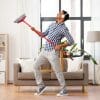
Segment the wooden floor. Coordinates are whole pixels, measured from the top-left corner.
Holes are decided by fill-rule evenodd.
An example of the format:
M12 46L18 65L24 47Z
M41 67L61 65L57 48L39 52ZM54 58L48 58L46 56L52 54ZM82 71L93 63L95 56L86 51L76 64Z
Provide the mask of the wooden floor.
M100 86L87 86L87 92L83 93L81 91L81 87L79 86L80 87L73 86L69 86L67 87L69 95L68 96L58 97L55 95L58 93L59 89L59 87L47 87L47 90L40 96L34 96L34 95L36 88L37 87L29 87L27 86L21 87L19 92L18 92L16 87L12 85L4 86L5 85L0 85L0 100L99 100L100 96Z

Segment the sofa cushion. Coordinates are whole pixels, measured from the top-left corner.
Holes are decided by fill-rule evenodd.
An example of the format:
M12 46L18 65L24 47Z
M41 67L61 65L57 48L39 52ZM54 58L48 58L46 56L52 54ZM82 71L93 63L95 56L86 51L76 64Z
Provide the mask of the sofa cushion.
M41 70L51 70L51 65L47 60L45 63L41 65Z
M22 72L33 72L34 59L33 57L32 59L26 58L19 58L18 60L17 58L19 65L20 63Z
M79 79L83 79L84 75L83 77L83 72L79 71L81 72L78 71L76 72L63 72L65 80L66 79L71 79L69 80L76 79L74 80ZM51 74L51 79L57 79L55 73L53 71Z
M80 57L74 57L74 60L67 59L68 61L68 68L67 72L74 72L79 71L81 66L82 66L82 59L84 58Z
M51 64L47 61L46 60L45 64L41 65L41 70L52 70L52 68ZM64 60L64 72L66 72L68 68L67 58L66 60L66 58L62 59ZM60 60L60 59L59 58L59 60Z
M35 73L29 72L19 72L18 75L18 79L21 80L32 80L33 79L34 80L35 79L34 74ZM51 78L51 74L46 72L44 73L42 73L42 75L43 79L50 80Z

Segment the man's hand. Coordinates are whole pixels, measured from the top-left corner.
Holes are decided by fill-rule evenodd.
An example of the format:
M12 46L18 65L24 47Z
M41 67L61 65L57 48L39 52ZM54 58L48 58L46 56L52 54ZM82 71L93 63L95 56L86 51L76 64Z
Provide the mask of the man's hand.
M38 34L40 37L44 37L43 36L42 32L39 31L33 27L31 27L31 30Z
M66 41L65 43L61 44L55 46L55 50L59 50L63 47L67 47L69 45Z
M62 46L60 45L56 45L55 48L55 50L60 50Z

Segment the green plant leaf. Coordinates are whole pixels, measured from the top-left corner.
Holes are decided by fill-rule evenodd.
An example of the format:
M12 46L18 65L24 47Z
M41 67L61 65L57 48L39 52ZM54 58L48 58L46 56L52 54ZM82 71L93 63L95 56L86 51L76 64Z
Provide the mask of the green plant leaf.
M91 55L86 51L85 50L76 48L77 44L76 42L71 48L70 50L69 50L65 48L63 49L66 51L68 51L73 57L73 53L76 53L81 51L81 52L85 53L90 56L90 61L91 59L93 63L97 65L98 64L95 59L96 58L91 57L93 56ZM64 40L63 44L65 42Z
M93 63L97 65L98 64L95 59L91 56L90 55L90 59L94 62Z
M76 43L71 47L70 52L72 52L72 51L77 45L77 43Z
M73 53L77 53L78 52L78 48L76 48L71 52Z

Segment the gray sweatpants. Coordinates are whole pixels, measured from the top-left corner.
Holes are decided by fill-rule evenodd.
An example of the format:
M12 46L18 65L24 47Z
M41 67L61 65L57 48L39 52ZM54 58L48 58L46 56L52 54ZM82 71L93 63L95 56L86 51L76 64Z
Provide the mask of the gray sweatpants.
M41 65L48 61L49 61L52 67L53 71L54 71L59 82L61 86L61 89L64 89L65 87L65 80L63 74L61 70L59 58L59 52L55 51L56 50L48 51L42 50L40 54L35 62L34 66L33 70L34 68L34 73L37 85L39 86L43 86L44 84L42 78L42 76L40 70Z

